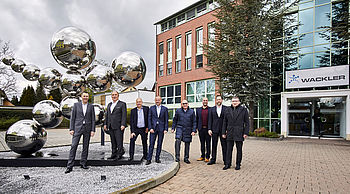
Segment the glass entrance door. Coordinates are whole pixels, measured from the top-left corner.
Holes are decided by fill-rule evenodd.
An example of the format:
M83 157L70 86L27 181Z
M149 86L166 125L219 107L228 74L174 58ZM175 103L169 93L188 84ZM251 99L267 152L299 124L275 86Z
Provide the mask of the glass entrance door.
M312 102L308 100L292 100L288 102L289 114L289 135L295 135L310 136L311 134L311 115L310 113Z

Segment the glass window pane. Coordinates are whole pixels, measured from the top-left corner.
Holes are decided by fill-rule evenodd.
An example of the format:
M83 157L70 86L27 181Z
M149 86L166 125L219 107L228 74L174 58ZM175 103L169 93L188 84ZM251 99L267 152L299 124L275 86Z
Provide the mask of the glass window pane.
M330 11L331 5L329 4L321 6L315 8L315 30L318 30L320 27L325 26L330 26L330 20L329 15L330 17Z
M260 128L263 127L267 130L269 131L270 130L269 121L268 119L259 119L259 126Z
M174 102L174 98L167 98L167 104L173 104Z
M314 5L314 2L312 1L310 2L299 4L299 10L304 9L311 7L315 6Z
M196 102L202 102L202 101L205 96L205 94L197 94L196 97Z
M313 47L307 47L299 49L300 54L311 53L313 52Z
M173 97L174 95L174 86L168 86L167 89L167 97Z
M279 95L272 95L271 98L271 118L280 118L281 116L281 96Z
M326 44L324 45L315 46L314 48L315 52L322 51L330 50L330 44Z
M312 68L313 66L313 54L307 54L303 55L300 55L299 60L299 69L305 69Z
M165 97L166 95L165 90L166 92L165 87L161 88L160 89L160 95L161 97Z
M181 97L175 97L175 103L181 103Z
M207 94L206 96L208 99L208 101L214 101L215 95L213 94Z
M264 99L260 101L259 106L259 118L267 118L271 117L269 115L270 110L269 105L269 99Z
M330 1L332 0L316 0L315 3L317 5L328 3L332 2Z
M288 71L289 70L296 70L298 67L298 57L296 56L287 56L284 58L285 62L284 60L286 70Z
M186 96L189 95L190 95L194 94L195 84L195 82L190 82L192 83L188 83L187 86Z
M323 52L315 53L315 67L325 67L330 66L330 53L328 50L327 52Z
M212 80L207 80L207 93L215 93L215 82L212 78Z
M298 19L297 21L298 14L296 13L292 14L290 14L286 16L287 20L285 24L285 28L287 31L285 35L286 36L296 35L297 34L297 30L296 26L298 23ZM291 21L293 22L290 22Z
M313 45L313 33L307 33L309 34L304 34L299 37L299 47L309 46Z
M162 98L162 100L161 104L166 104L166 98Z
M187 96L187 101L190 103L194 102L194 96Z
M181 96L181 85L177 85L176 87L175 85L175 96Z
M305 33L313 31L313 9L306 9L308 10L303 10L299 12L299 18L300 24L299 29L299 33Z
M203 81L197 81L196 84L196 94L205 94L205 82Z

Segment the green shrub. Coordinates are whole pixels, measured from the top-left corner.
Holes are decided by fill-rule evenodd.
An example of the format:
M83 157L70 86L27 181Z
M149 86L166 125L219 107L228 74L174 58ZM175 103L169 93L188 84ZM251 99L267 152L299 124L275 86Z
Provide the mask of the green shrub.
M0 109L0 130L7 130L11 125L20 120L29 119L31 120L32 118L32 110L30 109Z
M10 118L0 118L0 130L7 130L11 125L20 120L22 120L18 117L14 117Z
M271 132L267 131L262 133L256 134L252 132L249 132L249 136L261 137L274 138L278 138L280 137L279 134L275 133L277 132Z

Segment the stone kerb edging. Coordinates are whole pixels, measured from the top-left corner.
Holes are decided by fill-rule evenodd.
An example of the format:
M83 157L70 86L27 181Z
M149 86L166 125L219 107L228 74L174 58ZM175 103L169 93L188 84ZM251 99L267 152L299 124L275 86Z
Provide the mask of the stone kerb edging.
M157 186L163 183L168 180L174 176L175 176L178 171L180 166L179 162L174 162L170 168L170 169L165 172L164 172L157 176L146 180L144 181L130 186L119 190L114 192L113 193L113 194L126 193L126 194L131 193L140 193Z

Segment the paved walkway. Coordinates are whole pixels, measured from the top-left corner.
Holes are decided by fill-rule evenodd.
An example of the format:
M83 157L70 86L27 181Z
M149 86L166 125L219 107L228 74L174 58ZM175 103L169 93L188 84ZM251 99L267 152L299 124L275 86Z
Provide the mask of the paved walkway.
M226 171L222 171L223 165L220 144L218 147L218 159L217 164L210 166L195 160L200 156L198 136L195 136L191 145L190 154L191 164L185 164L182 160L180 163L180 169L176 176L155 188L148 191L145 193L350 193L350 142L342 140L326 140L291 138L281 141L266 141L250 139L244 142L242 167L240 171L236 171L232 168ZM61 129L48 129L49 138L45 146L66 145L70 143L71 138L67 130ZM169 133L165 137L162 148L174 154L174 134ZM0 151L8 149L7 146L3 146L4 133L0 131ZM101 140L99 131L92 139L93 143ZM129 142L128 137L130 133L128 129L124 135L125 142ZM184 145L182 144L181 158L183 159L183 149ZM140 137L136 143L141 144Z

